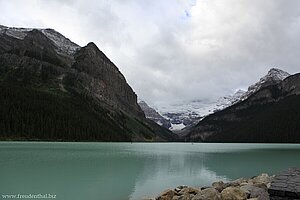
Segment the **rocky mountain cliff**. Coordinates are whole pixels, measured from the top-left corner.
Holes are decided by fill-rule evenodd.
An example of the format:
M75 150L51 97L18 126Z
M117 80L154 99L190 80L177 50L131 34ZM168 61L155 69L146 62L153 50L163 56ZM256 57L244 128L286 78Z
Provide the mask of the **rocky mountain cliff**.
M0 139L7 139L77 140L102 141L153 141L174 140L174 135L166 129L162 128L151 121L146 119L143 112L137 102L137 96L129 85L124 77L118 69L97 47L93 42L82 48L52 29L29 29L0 26L0 82L1 88L0 101L2 109L0 109Z
M144 112L146 117L147 118L166 128L169 129L171 126L170 120L167 119L160 115L156 110L151 107L144 101L139 101L138 103L141 108Z
M185 137L186 140L193 141L218 142L300 142L300 84L300 74L288 76L288 74L272 68L267 75L258 82L261 84L255 84L249 88L245 94L248 94L247 98L243 98L235 104L225 109L210 115L206 117L194 127L190 129L188 133Z

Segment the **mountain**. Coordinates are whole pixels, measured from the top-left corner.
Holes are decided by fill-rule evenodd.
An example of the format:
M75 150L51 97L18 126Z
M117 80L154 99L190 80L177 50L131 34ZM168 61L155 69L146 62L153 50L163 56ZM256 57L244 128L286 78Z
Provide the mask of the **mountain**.
M185 140L192 141L217 142L300 142L300 74L290 75L278 69L271 69L266 76L262 78L259 82L249 87L248 91L244 94L238 102L220 111L214 113L206 117L195 126L189 129L185 136Z
M178 131L187 126L190 126L197 123L201 118L202 113L206 113L208 111L201 110L204 108L205 110L206 106L203 106L206 102L190 101L187 102L180 102L172 104L161 104L156 106L159 113L165 118L170 121L171 125L170 130L174 131Z
M233 95L229 95L222 97L218 99L215 106L213 110L213 112L216 112L224 109L242 100L243 96L245 95L246 91L242 90L237 90Z
M147 118L157 123L157 124L166 128L169 129L171 126L170 120L168 120L159 114L156 110L151 107L144 101L139 101L138 103L141 108L145 114L146 118Z
M266 75L259 80L259 81L252 85L248 87L248 89L245 93L241 95L238 101L241 101L246 99L261 88L271 85L279 83L290 75L289 73L284 71L280 69L275 68L271 68Z
M197 100L185 102L180 102L175 104L167 105L159 105L157 109L160 114L164 117L170 120L171 124L171 129L185 129L195 125L206 116L211 114L222 110L228 107L246 99L251 95L262 87L265 87L269 85L275 84L281 81L285 78L291 74L279 69L271 68L268 73L257 82L249 87L247 91L241 90L236 91L234 94L230 94L220 98L214 101L210 100Z
M208 100L200 100L188 101L178 102L174 104L166 104L156 105L157 109L161 116L165 118L171 122L170 130L179 132L178 131L187 127L194 126L202 119L206 116L210 114L223 109L235 103L240 100L241 95L244 94L244 91L240 90L235 93L235 94L222 97L214 101Z
M147 119L137 102L137 96L127 83L125 78L117 68L94 43L90 43L84 47L77 45L53 29L35 29L15 28L0 26L0 86L1 90L0 97L0 139L5 140L9 139L24 140L53 140L76 141L165 141L174 139L174 134Z

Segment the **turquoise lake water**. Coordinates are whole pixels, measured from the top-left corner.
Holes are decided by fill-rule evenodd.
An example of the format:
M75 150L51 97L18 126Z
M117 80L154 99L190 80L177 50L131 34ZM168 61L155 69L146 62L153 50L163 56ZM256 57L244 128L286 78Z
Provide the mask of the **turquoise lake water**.
M290 167L300 167L300 144L229 144L153 143L67 143L42 142L0 142L0 195L14 194L54 194L58 200L133 200L155 196L163 190L169 188L173 188L179 185L206 186L217 180L229 180L241 177L250 177L264 172L272 174Z

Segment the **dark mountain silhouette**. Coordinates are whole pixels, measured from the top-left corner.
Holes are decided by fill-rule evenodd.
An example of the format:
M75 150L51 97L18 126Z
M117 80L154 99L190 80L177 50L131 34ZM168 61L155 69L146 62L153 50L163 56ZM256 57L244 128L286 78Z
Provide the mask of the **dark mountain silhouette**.
M184 139L188 141L221 142L277 142L300 143L300 74L296 74L287 77L283 80L270 81L267 85L266 83L257 90L252 93L249 97L225 109L208 116L201 121L194 127L188 130Z
M11 28L0 25L0 135L0 139L33 140L54 140L77 141L163 141L176 139L172 133L146 118L137 101L137 96L127 82L125 78L118 69L93 42L84 47L80 47L53 29L33 29Z

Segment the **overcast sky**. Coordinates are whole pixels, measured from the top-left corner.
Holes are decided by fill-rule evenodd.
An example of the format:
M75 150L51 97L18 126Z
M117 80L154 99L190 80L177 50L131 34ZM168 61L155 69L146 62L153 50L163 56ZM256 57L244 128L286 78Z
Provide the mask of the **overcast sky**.
M292 73L300 72L300 0L295 0L133 0L0 0L0 24L9 26L53 28L83 47L91 40L117 65L139 97L145 100L151 105L161 102L175 102L181 100L191 100L212 99L232 93L237 89L244 88L255 82L272 67L277 67Z

